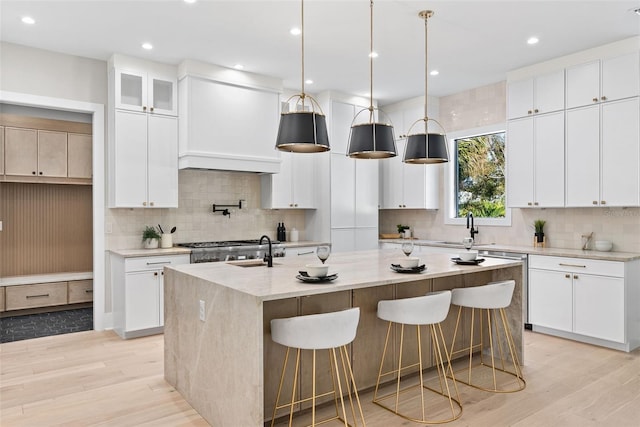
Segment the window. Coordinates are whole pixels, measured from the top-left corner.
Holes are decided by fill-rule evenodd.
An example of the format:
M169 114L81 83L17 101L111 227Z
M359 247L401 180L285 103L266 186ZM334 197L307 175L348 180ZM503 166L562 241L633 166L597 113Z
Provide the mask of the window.
M466 214L472 213L478 224L489 225L510 225L510 211L506 208L505 173L505 133L504 128L495 126L454 133L449 136L451 158L449 164L448 195L446 223L453 224L466 223Z

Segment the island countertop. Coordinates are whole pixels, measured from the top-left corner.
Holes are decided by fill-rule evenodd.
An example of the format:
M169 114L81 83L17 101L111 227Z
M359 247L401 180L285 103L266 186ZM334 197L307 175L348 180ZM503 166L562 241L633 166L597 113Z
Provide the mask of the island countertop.
M418 274L404 274L393 271L390 267L392 263L397 263L404 255L395 249L386 249L332 254L327 262L329 266L329 274L337 274L338 278L330 282L314 283L305 283L295 278L306 264L320 264L314 254L296 257L274 258L273 267L259 266L241 266L256 264L255 260L194 264L166 267L212 283L250 295L261 301L265 301L335 292L377 286L407 282L494 270L522 264L521 261L489 258L477 265L460 265L453 263L448 254L428 253L417 254L421 264L425 264L426 270Z

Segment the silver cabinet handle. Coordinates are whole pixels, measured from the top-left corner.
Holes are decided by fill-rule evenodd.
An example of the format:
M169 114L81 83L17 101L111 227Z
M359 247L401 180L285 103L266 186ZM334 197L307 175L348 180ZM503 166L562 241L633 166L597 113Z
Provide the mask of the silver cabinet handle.
M167 264L171 264L171 261L163 261L159 262L148 262L145 264L150 265L158 265Z
M585 268L587 267L586 265L568 264L563 263L559 263L560 266L575 267L581 268Z
M308 251L310 252L298 253L298 256L303 255L311 254L315 253L312 251Z

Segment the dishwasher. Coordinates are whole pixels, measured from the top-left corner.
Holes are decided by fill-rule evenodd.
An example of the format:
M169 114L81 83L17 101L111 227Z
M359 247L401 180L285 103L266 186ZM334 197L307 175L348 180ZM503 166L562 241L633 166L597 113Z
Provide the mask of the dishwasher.
M528 318L529 313L528 276L528 254L509 252L494 250L478 250L478 254L484 257L506 259L523 261L522 293L523 301L522 300L523 311L523 317L524 329L528 330L532 330L532 326Z

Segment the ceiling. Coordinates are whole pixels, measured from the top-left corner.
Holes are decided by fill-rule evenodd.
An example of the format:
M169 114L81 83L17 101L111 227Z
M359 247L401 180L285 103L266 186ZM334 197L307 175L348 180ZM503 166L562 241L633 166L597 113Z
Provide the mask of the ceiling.
M429 96L443 96L504 80L507 71L604 44L640 35L640 17L629 10L640 7L640 0L567 1L513 0L492 1L470 0L376 0L374 7L374 50L380 54L374 61L374 96L383 105L424 94L424 23L418 16L419 10L430 9L436 13L429 21L429 69L437 69L441 73L428 79ZM70 54L104 60L115 52L175 65L185 59L193 59L229 67L239 63L248 71L283 79L284 87L300 90L300 37L289 34L290 28L300 25L300 1L200 0L191 5L179 0L100 0L64 1L0 0L0 40ZM329 89L361 96L369 93L369 2L365 0L306 0L305 5L305 76L315 82L305 89L314 94ZM20 19L27 14L37 21L32 25L24 25ZM538 45L530 46L525 42L531 35L540 38ZM155 47L149 51L141 49L142 42L150 42Z

